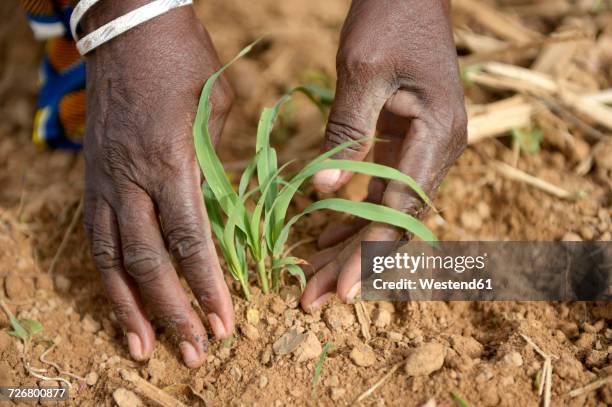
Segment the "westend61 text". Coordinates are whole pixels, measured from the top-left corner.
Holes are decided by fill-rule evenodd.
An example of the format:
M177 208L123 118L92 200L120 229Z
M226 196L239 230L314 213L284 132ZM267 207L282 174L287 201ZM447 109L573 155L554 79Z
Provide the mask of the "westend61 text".
M416 280L402 279L395 281L385 281L381 279L374 279L372 287L377 290L462 290L493 290L492 279L474 279L467 281L454 281L452 280L440 281L433 279L423 279L425 278Z

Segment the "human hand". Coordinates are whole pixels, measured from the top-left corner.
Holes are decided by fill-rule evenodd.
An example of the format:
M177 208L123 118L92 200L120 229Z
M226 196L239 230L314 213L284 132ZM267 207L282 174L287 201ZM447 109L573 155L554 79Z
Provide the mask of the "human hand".
M372 137L376 131L383 140L374 147L374 158L376 162L394 167L415 179L430 196L435 192L445 174L466 146L467 121L450 21L448 1L392 0L353 0L341 34L337 63L338 78L336 96L327 125L325 149L330 149L344 142ZM360 293L360 241L396 240L401 237L400 231L390 225L358 222L350 228L339 228L322 236L320 242L325 247L340 243L317 254L311 261L315 274L309 281L301 300L302 307L307 310L319 309L335 291L342 301L350 301ZM396 182L385 183L379 179L372 179L368 199L418 217L425 209L424 202L409 188ZM316 174L313 180L315 187L322 192L334 192L350 179L351 173L338 170L325 170ZM372 147L369 141L343 151L337 158L364 160Z
M200 93L205 80L221 66L207 32L197 19L191 7L181 7L135 28L95 50L87 58L87 129L84 145L86 166L85 227L91 242L92 257L100 273L115 314L126 332L129 350L133 358L143 361L152 355L156 336L143 307L143 302L148 303L155 316L167 325L181 352L185 364L192 368L199 367L206 359L207 335L202 322L192 307L175 271L170 255L174 258L205 313L216 338L230 337L234 328L233 306L216 254L200 189L201 179L193 145L192 128ZM210 128L214 138L220 135L231 102L231 93L227 82L220 80L212 95L213 112ZM91 19L122 15L116 8L134 9L138 1L106 2L106 10L98 9L89 20L85 19L85 28L101 26Z

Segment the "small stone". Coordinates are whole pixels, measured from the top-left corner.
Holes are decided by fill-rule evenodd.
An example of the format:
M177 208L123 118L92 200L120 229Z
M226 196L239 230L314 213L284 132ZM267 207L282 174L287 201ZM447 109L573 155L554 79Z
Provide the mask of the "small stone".
M479 230L482 226L482 219L480 215L476 212L472 211L463 211L460 217L460 221L463 226L468 229L473 230Z
M14 300L24 300L30 298L34 295L34 288L32 280L27 278L23 278L13 274L11 274L6 277L4 282L6 294L9 299Z
M102 327L100 323L94 319L91 315L87 314L86 314L81 321L83 330L90 333L95 333L99 331Z
M354 324L356 320L351 308L344 304L335 304L326 309L323 315L323 318L330 330L337 332Z
M286 305L282 299L276 296L274 297L273 297L270 303L270 309L274 314L278 314L279 315L283 313L287 307L286 306Z
M590 368L600 367L605 364L608 356L608 352L600 350L591 350L589 354L586 359L585 364Z
M156 358L151 358L147 364L147 373L149 374L151 383L155 385L159 385L164 378L166 377L167 373L167 368L164 363L160 360Z
M53 287L53 282L51 278L48 274L41 274L36 277L35 283L36 281L36 289L46 291L52 291L54 286Z
M85 376L86 384L90 386L94 386L98 381L99 377L98 373L94 371L92 371Z
M449 339L452 348L456 351L461 355L465 355L474 358L480 357L484 350L483 345L472 337L468 337L460 335L451 335Z
M592 324L586 323L588 322L583 323L582 328L585 332L592 333L597 333L601 331L605 326L605 322L603 319Z
M515 351L514 351L505 355L503 359L505 363L518 367L522 366L523 364L523 359L520 353Z
M375 326L379 328L383 328L389 325L391 322L392 317L390 312L385 309L377 308L373 311L372 320Z
M494 377L494 375L490 370L486 369L484 369L477 377L476 375L475 381L480 384L482 384L490 380Z
M268 378L265 376L261 376L259 380L259 384L258 384L260 389L263 389L267 386L268 382Z
M280 355L284 355L292 353L302 343L307 339L307 335L302 333L298 333L296 329L291 329L281 336L273 345L273 349L275 354Z
M350 353L350 358L357 366L364 367L368 367L374 365L376 361L376 356L373 350L369 346L364 344L360 344L352 349Z
M403 336L401 333L392 331L388 331L387 334L387 338L393 342L400 342L403 340Z
M321 355L322 349L321 345L318 339L315 334L311 332L306 332L306 338L298 347L294 352L297 361L300 362L316 359Z
M259 337L259 332L257 328L249 323L245 323L240 326L241 331L244 336L249 340L253 341L258 339Z
M279 295L282 299L289 308L295 308L298 306L301 295L301 289L297 286L285 286L281 288Z
M592 333L585 332L580 335L579 339L575 342L575 345L580 349L588 349L592 348L596 340L596 334Z
M272 355L272 351L270 347L267 347L262 353L261 359L261 363L264 365L266 365L271 361Z
M225 360L230 357L231 351L231 350L229 347L221 346L218 352L218 358L221 360Z
M511 376L503 376L500 380L500 384L504 386L510 386L514 384L515 383L515 379Z
M564 241L569 242L578 241L582 241L582 239L578 234L571 232L567 232L562 238L561 240Z
M260 314L258 310L253 308L249 308L246 313L246 318L249 323L253 325L257 325L259 323L260 319Z
M580 234L585 241L593 240L595 236L595 232L593 228L587 225L585 225L580 228Z
M138 407L143 406L142 400L134 393L124 388L118 388L112 393L113 398L119 407Z
M333 375L326 379L325 381L325 385L329 387L337 387L340 383L339 377L337 375Z
M333 401L337 401L344 397L344 396L346 393L346 389L337 387L334 387L330 389L330 397Z
M242 378L242 371L236 366L232 366L230 369L230 374L235 380L239 382Z
M445 347L439 343L431 342L419 346L411 351L407 358L405 366L405 373L409 376L427 376L443 367L445 356Z
M54 278L55 286L57 290L61 293L67 293L69 290L71 286L71 280L64 276L65 275L57 274Z

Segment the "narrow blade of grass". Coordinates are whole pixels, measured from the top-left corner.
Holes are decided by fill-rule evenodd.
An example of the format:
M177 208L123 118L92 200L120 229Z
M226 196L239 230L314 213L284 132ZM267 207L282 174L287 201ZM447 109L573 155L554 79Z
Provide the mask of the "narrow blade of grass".
M344 199L336 198L331 198L316 202L307 207L303 212L293 217L285 226L282 230L272 252L276 256L282 254L283 248L287 240L290 229L302 216L320 209L329 209L349 214L372 221L392 225L403 229L412 233L425 241L432 242L437 242L435 235L421 222L412 216L401 212L392 208L367 202L356 202Z
M332 346L331 342L326 342L322 349L319 359L315 367L314 376L313 374L312 384L313 392L316 397L316 389L319 382L323 366L328 354L328 353Z

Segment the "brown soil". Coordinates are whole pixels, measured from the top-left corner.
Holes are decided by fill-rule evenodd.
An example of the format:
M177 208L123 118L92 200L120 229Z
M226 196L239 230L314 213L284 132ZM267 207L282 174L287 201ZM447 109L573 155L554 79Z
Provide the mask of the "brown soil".
M570 400L569 391L611 374L612 336L612 303L452 302L366 303L371 340L366 343L355 313L356 306L333 302L320 314L309 316L296 307L296 290L288 288L278 296L256 294L250 304L243 301L233 281L238 331L232 344L212 343L208 364L194 372L183 367L167 333L160 327L154 357L145 364L129 360L122 332L116 324L89 256L87 242L80 226L69 237L66 248L57 261L53 278L46 273L75 212L82 192L83 161L81 155L62 152L37 152L29 141L40 47L34 41L13 0L0 6L2 25L0 29L0 254L0 290L4 289L8 305L19 318L35 318L45 326L41 338L55 339L58 345L48 356L65 370L86 377L89 384L72 378L71 405L114 405L113 394L119 387L136 392L146 405L152 402L119 374L121 369L134 370L145 379L189 405L257 405L350 404L398 362L411 355L418 358L421 345L432 342L441 344L443 367L421 376L410 377L411 369L400 368L363 403L373 405L422 405L433 397L440 406L451 405L451 393L459 394L473 406L536 406L540 402L535 383L544 361L520 335L528 336L553 358L552 405L593 406L612 405L612 386L608 385ZM427 221L442 240L558 240L564 238L610 240L612 207L612 141L608 133L595 152L592 166L585 176L573 171L580 159L546 135L541 153L520 156L520 169L570 190L586 190L589 197L575 202L562 200L530 186L503 178L487 164L493 158L512 163L513 152L504 139L484 141L468 149L445 180L436 202L443 219L432 216ZM229 169L238 168L251 151L258 111L291 85L321 76L332 79L338 33L349 1L260 1L246 3L238 0L210 0L197 6L224 61L261 34L270 33L259 50L230 69L229 77L237 96L220 151ZM287 157L318 149L324 123L316 110L298 99L283 117L284 130L275 135ZM24 370L19 341L7 335L8 319L0 312L0 384L31 386L43 384ZM316 213L303 222L297 238L317 236L330 217ZM320 348L326 342L333 344L314 394L311 383ZM612 83L610 59L601 58L597 67L598 88L609 88ZM283 356L275 343L284 335L292 335L299 347ZM561 19L530 19L526 23L547 34ZM30 357L34 367L44 367L38 359L47 344L35 341ZM356 198L363 192L363 179L342 193ZM598 21L610 21L612 14L582 16L597 26ZM575 132L589 153L596 143ZM315 250L313 243L299 248L298 254L307 255ZM437 361L425 358L418 366L436 365ZM458 24L469 22L469 17L457 14ZM315 198L309 192L302 199Z

